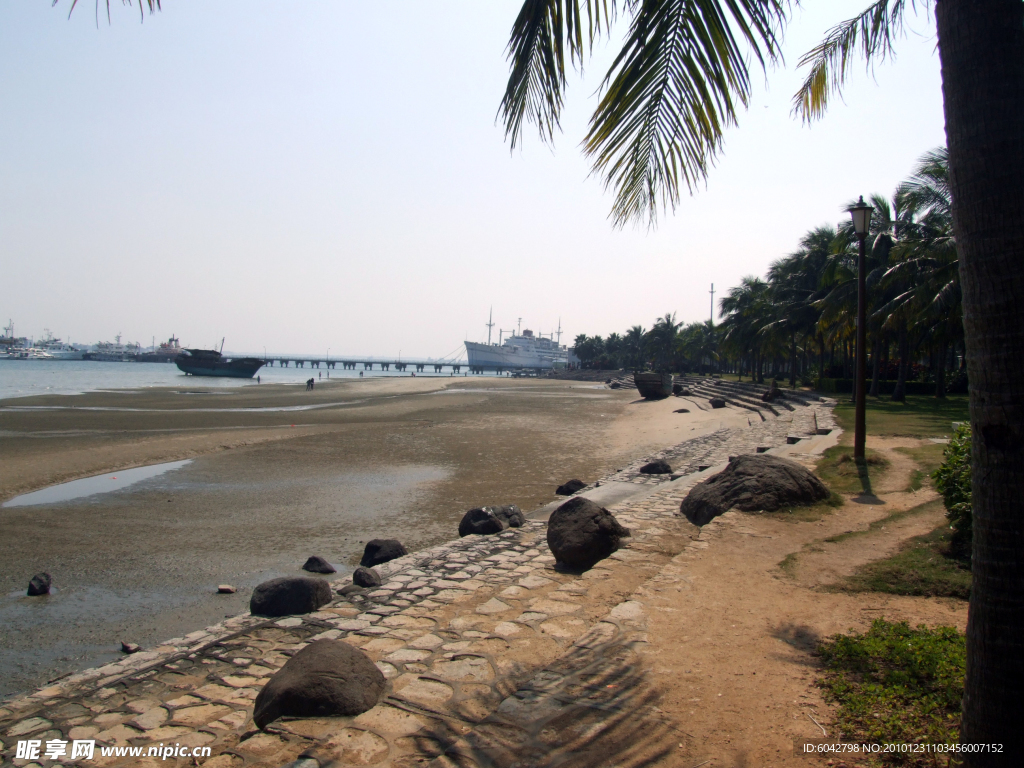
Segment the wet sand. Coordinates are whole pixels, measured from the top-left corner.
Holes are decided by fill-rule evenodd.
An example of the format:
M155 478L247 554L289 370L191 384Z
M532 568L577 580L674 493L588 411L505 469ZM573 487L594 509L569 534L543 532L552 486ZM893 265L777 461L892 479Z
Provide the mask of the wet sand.
M552 500L555 486L574 476L589 482L639 456L746 418L732 411L673 413L681 401L642 402L635 393L577 382L486 378L408 378L323 381L312 393L295 386L248 387L243 390L160 389L27 398L0 403L0 502L58 483L127 468L192 458L190 464L118 491L60 503L1 508L6 553L0 562L0 697L28 689L65 673L114 659L119 639L148 645L204 627L245 609L252 586L267 578L296 573L308 554L322 555L344 573L357 563L366 539L395 536L413 551L453 538L464 510L481 504L515 503L527 511ZM24 598L28 578L40 569L50 572L59 591L47 598ZM217 583L239 587L236 596L213 595Z

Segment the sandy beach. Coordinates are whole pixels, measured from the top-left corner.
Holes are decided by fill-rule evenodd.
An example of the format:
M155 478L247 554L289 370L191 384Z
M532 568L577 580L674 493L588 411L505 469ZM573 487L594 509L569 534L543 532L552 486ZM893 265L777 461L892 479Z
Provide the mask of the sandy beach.
M726 426L745 426L746 415L733 410L675 413L680 401L645 402L632 390L611 390L599 384L549 380L410 378L323 381L310 393L298 387L273 385L235 389L170 388L25 398L0 403L0 502L58 483L135 467L190 459L188 465L125 489L61 503L3 508L6 553L0 566L4 597L0 609L0 697L25 690L65 673L115 658L119 640L148 644L203 627L244 610L252 587L266 578L296 573L308 554L322 555L344 573L355 565L368 538L397 537L413 552L453 538L464 510L481 504L516 503L526 511L551 501L556 485L575 477L589 483L640 456ZM23 600L27 579L42 569L51 573L58 591L43 603ZM227 582L240 589L234 597L213 596L217 584Z

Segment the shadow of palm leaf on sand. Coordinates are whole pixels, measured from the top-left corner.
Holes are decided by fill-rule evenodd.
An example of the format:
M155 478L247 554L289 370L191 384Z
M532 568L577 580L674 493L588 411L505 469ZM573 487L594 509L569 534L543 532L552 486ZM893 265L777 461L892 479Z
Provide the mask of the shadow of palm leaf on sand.
M410 737L407 746L416 756L413 761L396 763L402 766L477 768L589 768L597 765L619 768L634 768L654 764L690 739L657 709L661 696L639 656L636 634L605 620L594 627L563 656L517 684L492 712L481 718L469 718L456 703L445 718L433 712L432 725Z

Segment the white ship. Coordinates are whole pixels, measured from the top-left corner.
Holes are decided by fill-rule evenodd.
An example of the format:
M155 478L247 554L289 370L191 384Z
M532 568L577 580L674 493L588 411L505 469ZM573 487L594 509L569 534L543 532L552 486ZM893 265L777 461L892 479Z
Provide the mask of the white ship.
M566 347L559 344L561 332L560 324L557 332L549 337L535 335L532 330L524 329L503 340L499 336L499 343L491 343L490 336L493 323L489 318L488 327L488 343L482 343L465 341L469 368L501 369L547 369L566 366L568 358L568 352Z
M45 338L36 343L36 348L43 351L49 356L47 359L63 360L83 360L85 352L53 336L49 329L44 329L45 333Z
M86 353L85 359L96 361L119 362L134 362L142 347L137 343L121 344L121 335L117 334L114 343L102 342L97 343L93 351Z

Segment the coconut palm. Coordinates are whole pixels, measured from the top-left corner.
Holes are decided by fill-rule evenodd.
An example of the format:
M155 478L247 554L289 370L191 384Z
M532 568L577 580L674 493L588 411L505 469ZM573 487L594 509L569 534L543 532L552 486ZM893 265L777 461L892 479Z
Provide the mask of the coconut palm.
M642 326L636 325L630 328L625 334L623 344L624 352L627 358L629 367L635 372L642 371L644 367L644 360L646 347L647 333Z
M977 479L975 492L974 581L968 630L968 657L961 737L968 742L1004 744L1002 755L974 752L963 755L969 766L1007 762L1024 750L1024 698L1024 585L1019 565L1024 559L1024 527L1018 501L1024 494L1024 476L1018 456L1024 440L1024 321L1024 216L1024 30L1024 4L1019 0L937 0L934 4L949 156L949 184L961 279L974 439L972 476ZM659 207L676 207L683 186L691 189L705 177L722 145L722 135L751 97L751 65L765 69L780 58L778 38L793 4L780 0L526 0L514 24L509 47L512 70L500 112L513 145L521 138L524 119L534 122L545 139L559 126L566 61L579 64L595 39L608 32L617 10L631 17L626 39L603 82L603 91L583 147L615 195L612 214L616 222L656 218ZM794 100L795 111L807 121L821 116L850 73L859 52L871 62L892 55L907 10L930 0L875 0L862 13L838 25L800 61L809 72Z
M648 335L648 349L652 353L656 370L668 373L676 348L676 338L678 330L682 324L675 319L675 313L668 313L657 319Z

